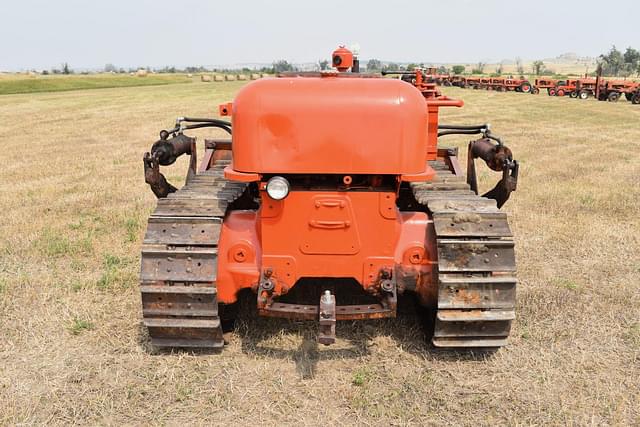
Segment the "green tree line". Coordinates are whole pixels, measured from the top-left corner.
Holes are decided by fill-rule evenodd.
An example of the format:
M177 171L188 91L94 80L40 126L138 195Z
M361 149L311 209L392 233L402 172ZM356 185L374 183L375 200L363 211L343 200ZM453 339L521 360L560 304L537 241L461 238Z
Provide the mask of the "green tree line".
M622 76L624 77L634 75L632 74L640 75L640 52L634 48L628 47L624 52L624 53L617 49L614 44L611 49L605 54L600 55L599 58L602 69L603 75L608 76Z

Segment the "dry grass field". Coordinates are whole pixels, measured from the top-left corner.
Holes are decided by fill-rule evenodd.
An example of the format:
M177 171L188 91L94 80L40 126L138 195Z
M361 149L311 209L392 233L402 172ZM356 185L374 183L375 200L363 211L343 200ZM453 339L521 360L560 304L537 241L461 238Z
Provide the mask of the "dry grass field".
M140 246L147 216L154 207L154 197L144 183L141 158L161 129L170 126L177 115L215 116L218 104L231 99L243 82L227 82L0 96L0 425L29 424L126 424L409 425L640 425L640 107L626 102L612 103L447 88L447 94L465 99L465 108L444 110L444 123L490 122L522 162L519 189L506 206L516 236L519 279L517 318L509 345L492 356L435 351L427 345L418 319L414 315L394 320L338 324L338 344L321 348L314 342L316 324L258 319L247 308L223 353L162 353L151 350L141 323L137 278ZM183 176L187 164L182 160L166 174L174 184ZM450 137L448 144L465 147L466 137ZM485 185L495 177L484 174Z

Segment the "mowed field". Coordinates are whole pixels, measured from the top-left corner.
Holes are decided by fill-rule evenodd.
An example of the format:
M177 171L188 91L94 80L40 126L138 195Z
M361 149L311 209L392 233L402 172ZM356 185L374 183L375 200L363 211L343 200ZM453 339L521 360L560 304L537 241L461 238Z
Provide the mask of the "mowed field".
M247 303L223 353L155 352L149 345L141 321L138 287L139 251L147 216L154 207L154 197L144 182L141 158L161 129L170 127L177 116L217 116L217 104L230 100L243 82L199 83L194 84L0 96L0 424L140 424L439 425L640 425L640 107L626 102L612 103L446 88L446 94L466 100L464 109L444 109L441 122L463 124L489 122L521 161L520 186L506 206L516 238L519 284L516 320L509 345L491 356L437 351L428 345L416 315L392 320L338 324L338 344L322 348L315 343L316 324L256 318ZM187 168L184 158L165 173L171 182L179 182ZM465 148L468 137L450 137L441 143ZM499 176L482 172L485 188Z
M126 74L108 74L77 75L48 75L0 74L0 95L45 92L53 92L86 89L94 89L143 86L154 85L164 85L182 83L190 83L195 79L183 74L150 74L143 77L133 76Z

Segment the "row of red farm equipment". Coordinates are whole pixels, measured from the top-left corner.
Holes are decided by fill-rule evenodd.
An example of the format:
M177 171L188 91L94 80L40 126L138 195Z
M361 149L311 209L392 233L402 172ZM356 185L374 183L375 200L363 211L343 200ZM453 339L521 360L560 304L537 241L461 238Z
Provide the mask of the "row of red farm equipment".
M592 97L604 101L616 102L623 96L629 101L635 104L640 104L640 83L627 80L609 80L596 77L597 78L586 78L559 80L546 78L536 79L534 84L537 89L546 89L548 96L568 96L572 98L585 99Z
M526 93L533 93L536 89L528 80L519 78L499 77L471 77L453 76L460 78L451 80L452 85L464 88L481 89L501 91L512 91Z
M606 79L599 76L594 78L556 79L546 77L536 78L533 82L523 77L518 78L510 77L488 77L439 74L433 69L425 69L425 81L444 86L454 86L482 90L494 90L502 92L511 91L525 93L538 94L542 90L546 90L549 96L567 96L578 99L587 99L591 97L604 101L616 102L623 96L634 104L640 104L640 83L629 80L622 80Z

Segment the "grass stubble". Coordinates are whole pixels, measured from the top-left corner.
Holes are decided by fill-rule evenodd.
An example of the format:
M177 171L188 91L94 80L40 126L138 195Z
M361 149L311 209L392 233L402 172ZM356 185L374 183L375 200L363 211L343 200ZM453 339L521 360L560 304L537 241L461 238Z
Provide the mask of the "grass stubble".
M640 425L640 128L640 108L621 101L617 104L508 93L447 89L447 94L465 99L466 107L442 111L443 123L490 122L521 161L520 186L506 206L516 238L519 281L517 316L509 346L489 357L435 351L426 345L420 325L414 316L384 321L338 324L338 344L327 348L315 345L315 324L255 318L247 308L222 354L160 353L151 350L141 323L137 279L141 238L155 199L144 183L141 156L163 127L170 126L176 115L215 116L218 104L230 100L243 82L229 82L1 96L0 101L0 260L0 424L210 424L451 424L460 425L499 424ZM183 178L187 162L181 159L166 175L173 181ZM465 152L466 137L453 137L446 141ZM498 176L481 172L481 183L486 187Z

